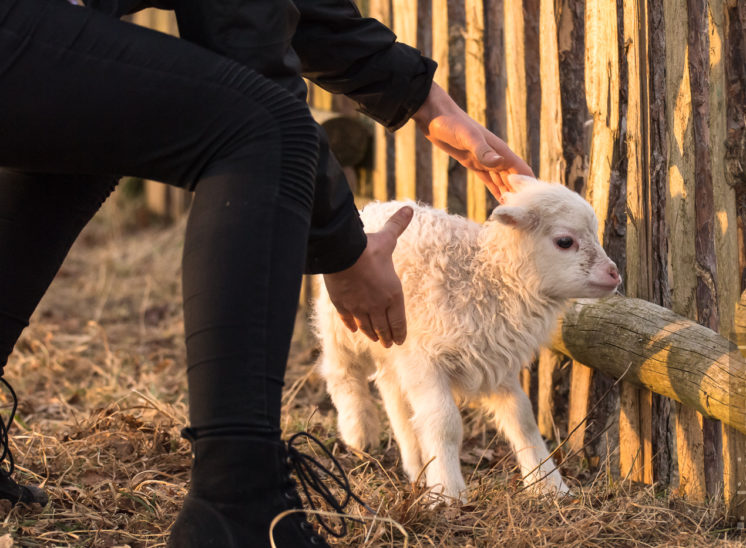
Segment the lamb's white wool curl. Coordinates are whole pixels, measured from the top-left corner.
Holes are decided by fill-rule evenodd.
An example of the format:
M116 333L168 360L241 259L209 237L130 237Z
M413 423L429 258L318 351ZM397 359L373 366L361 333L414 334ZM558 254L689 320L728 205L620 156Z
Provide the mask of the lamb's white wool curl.
M399 240L394 255L394 264L403 284L409 334L404 344L387 349L358 333L351 333L341 322L321 283L315 307L315 325L322 347L320 369L339 414L340 433L347 444L360 449L378 444L379 427L376 407L368 387L368 378L374 374L402 454L403 467L412 481L419 476L423 465L435 457L426 470L427 483L450 497L464 497L465 485L458 465L462 426L456 400L478 400L494 415L499 429L510 439L526 481L535 482L538 489L566 492L567 488L550 460L544 443L538 431L529 402L519 384L519 373L548 339L567 298L598 297L614 292L619 282L618 274L597 240L597 220L590 205L577 194L560 185L512 175L511 183L520 189L508 195L483 225L411 202L414 218ZM367 232L375 232L405 203L391 202L368 205L361 214Z

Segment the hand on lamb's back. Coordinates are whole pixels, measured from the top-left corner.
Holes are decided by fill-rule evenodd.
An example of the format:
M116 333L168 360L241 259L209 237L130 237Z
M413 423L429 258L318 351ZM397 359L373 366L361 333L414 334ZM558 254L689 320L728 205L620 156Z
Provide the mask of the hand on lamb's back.
M465 484L460 469L461 419L454 397L478 402L495 418L496 426L511 443L526 483L539 492L567 493L568 489L553 463L538 430L529 402L519 383L520 368L528 363L548 338L567 299L604 296L613 293L620 282L619 273L598 242L598 224L591 206L575 193L562 186L511 176L512 193L504 194L504 201L483 225L413 203L414 218L400 236L392 260L402 279L410 331L405 344L385 349L346 329L322 290L315 305L315 325L323 348L319 367L338 412L339 432L347 444L359 449L378 446L379 425L376 405L367 383L373 372L401 452L403 469L412 482L424 474L428 487L448 497L465 499ZM378 229L402 206L399 202L368 205L361 215L367 228Z

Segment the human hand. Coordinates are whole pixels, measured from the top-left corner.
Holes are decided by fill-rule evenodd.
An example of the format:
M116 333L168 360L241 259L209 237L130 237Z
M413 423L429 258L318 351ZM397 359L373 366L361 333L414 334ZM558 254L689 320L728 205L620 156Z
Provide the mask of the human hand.
M506 176L510 174L534 175L530 167L508 147L506 143L474 120L460 108L440 86L433 82L430 92L426 100L413 117L418 127L433 144L445 151L467 168L476 172L477 176L484 182L490 192L500 201L502 194L513 190Z
M324 275L324 281L329 295L344 323L353 333L359 329L373 341L380 341L384 347L389 348L393 343L402 344L406 337L406 317L401 283L394 269L392 257L398 238L410 223L414 211L408 206L400 209L390 217L381 230L367 235L367 245L363 253L354 265L347 269L337 273Z

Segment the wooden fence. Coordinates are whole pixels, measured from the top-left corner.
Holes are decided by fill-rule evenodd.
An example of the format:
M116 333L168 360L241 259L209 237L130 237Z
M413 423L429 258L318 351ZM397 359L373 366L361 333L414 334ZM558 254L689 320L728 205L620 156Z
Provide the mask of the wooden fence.
M625 276L625 294L669 309L732 341L719 358L703 364L701 383L715 365L725 372L721 384L742 374L743 361L732 349L746 346L746 318L737 315L739 295L746 310L746 112L746 0L368 0L367 12L392 27L401 41L414 45L440 63L436 79L470 115L504 138L515 152L527 159L540 178L561 182L586 196L599 217L599 236ZM722 490L733 516L743 522L746 511L746 436L735 428L702 416L707 407L681 404L639 386L647 386L667 395L666 369L645 368L657 361L672 369L677 363L658 359L655 332L639 340L640 370L658 373L611 389L614 380L602 372L601 352L582 353L585 364L549 350L543 351L533 375L524 379L524 387L532 394L542 435L551 438L577 430L567 444L594 462L608 459L623 479L678 487L681 493L699 501ZM482 221L494 203L480 182L420 137L411 122L394 134L375 128L371 171L358 171L365 183L359 189L374 199L415 198ZM308 96L313 107L331 110L337 100L315 87ZM733 394L744 385L739 381L722 393ZM564 377L569 396L557 394ZM735 365L729 378L727 354ZM679 324L672 319L667 334ZM614 331L604 333L613 341Z

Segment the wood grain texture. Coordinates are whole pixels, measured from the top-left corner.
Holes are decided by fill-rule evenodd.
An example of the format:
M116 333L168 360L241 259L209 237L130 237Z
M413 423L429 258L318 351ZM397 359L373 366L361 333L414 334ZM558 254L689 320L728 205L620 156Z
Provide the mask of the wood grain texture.
M414 122L410 120L395 133L395 150L396 162L395 166L396 180L396 200L416 199L416 128ZM417 0L409 0L405 2L398 1L393 3L393 29L399 41L415 47L417 46L417 23L418 5Z
M504 3L505 63L506 83L507 144L518 156L525 159L529 158L526 104L527 90L525 68L525 41L523 9L523 2L516 0L506 1Z
M681 402L711 418L719 420L746 434L746 361L728 340L709 329L660 306L638 299L616 296L599 300L577 300L566 313L552 344L554 349L616 378L623 376L625 380Z
M555 371L558 369L562 356L547 348L542 348L539 355L537 377L537 422L541 435L548 439L555 439L554 428L555 424L554 419L554 386L553 379Z
M482 125L486 125L486 91L484 45L484 16L482 0L465 0L466 20L465 60L467 113L476 121ZM473 171L468 171L467 176L467 213L468 217L478 222L483 222L486 218L486 191L484 183L479 179Z
M588 412L589 398L591 383L593 376L593 369L588 367L577 361L573 361L570 382L570 391L568 409L568 433L573 431L577 427L577 431L568 437L568 450L583 455L582 451L585 440L585 425L579 426L585 419Z
M691 85L689 74L689 49L687 41L688 27L688 10L678 0L664 0L664 11L666 46L666 118L668 129L668 192L666 198L666 215L669 232L668 260L671 279L671 306L672 310L690 319L697 319L696 289L696 270L692 267L696 259L694 242L696 234L694 188L694 142ZM680 482L681 493L695 500L704 500L705 486L704 460L701 417L691 410L681 410L677 405L676 424L677 449L680 475L686 476Z
M599 221L599 240L603 241L608 209L612 161L619 128L619 55L617 43L617 18L615 2L587 2L585 8L585 85L588 110L593 119L593 131L591 140L590 161L586 197L594 207Z
M541 0L539 19L539 52L541 89L539 171L539 179L565 184L565 161L562 148L562 107L560 81L557 16L557 9L555 0Z
M384 201L388 200L388 190L387 186L389 158L387 152L387 136L385 128L379 124L375 124L373 140L373 173L372 177L373 197L375 200ZM389 0L370 0L369 8L370 12L370 16L380 21L385 24L390 24L391 17Z
M627 152L626 219L626 295L652 300L652 215L649 169L650 144L649 139L649 116L647 42L647 2L643 0L624 0L623 5L623 26L627 75L626 148ZM652 484L652 402L650 395L636 387L621 385L620 449L621 476Z

